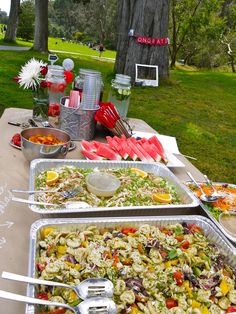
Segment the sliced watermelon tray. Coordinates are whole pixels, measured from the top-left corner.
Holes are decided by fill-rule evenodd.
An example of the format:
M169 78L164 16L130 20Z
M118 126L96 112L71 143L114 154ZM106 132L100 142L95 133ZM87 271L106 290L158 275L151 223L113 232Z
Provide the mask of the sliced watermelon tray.
M162 162L166 164L168 161L162 145L158 139L155 135L149 138L139 138L137 139L133 137L126 138L123 134L121 137L113 136L115 137L107 136L106 139L107 143L102 143L97 141L93 141L89 142L84 140L81 143L82 148L81 153L86 157L91 160L98 160L102 159L113 160L128 160L150 162Z

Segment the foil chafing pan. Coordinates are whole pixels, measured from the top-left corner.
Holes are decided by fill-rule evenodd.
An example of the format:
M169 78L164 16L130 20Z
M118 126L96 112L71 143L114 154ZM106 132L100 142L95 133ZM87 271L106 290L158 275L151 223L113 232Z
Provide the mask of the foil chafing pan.
M190 192L195 196L194 197L198 200L199 200L200 205L204 212L216 225L226 237L236 244L236 242L235 237L234 237L228 232L227 231L221 224L213 215L205 204L199 199L194 194L194 191L193 193L189 187ZM213 186L217 186L228 185L228 186L233 188L236 189L236 185L228 183L214 182L213 181ZM191 184L193 184L192 181L188 181L184 184L187 186L188 186Z
M145 223L156 226L164 226L184 222L197 224L203 230L205 235L211 243L215 244L226 257L226 261L233 267L236 267L236 249L220 231L210 219L202 216L194 215L184 215L180 216L166 216L158 217L154 216L144 217L143 216L137 217L115 217L85 218L56 218L40 219L32 224L30 232L30 248L29 253L28 276L35 277L35 272L38 254L38 244L41 239L41 229L47 227L53 227L60 231L82 231L88 227L88 226L95 225L99 228L110 228L118 226L128 226L137 227ZM33 297L35 293L34 287L28 284L27 295ZM26 305L26 314L34 314L34 306L30 305Z
M135 206L111 207L69 208L44 208L37 205L30 205L30 209L33 211L43 215L65 214L86 213L90 214L98 212L103 212L103 217L105 212L115 213L113 215L117 212L127 216L127 211L147 210L152 209L156 210L155 214L158 214L160 209L170 209L174 210L195 208L199 205L199 201L195 198L188 188L184 186L172 172L164 165L156 163L150 163L126 161L102 161L80 160L66 160L36 159L31 162L30 168L29 189L31 190L35 190L35 178L37 174L43 171L67 165L70 166L74 166L80 168L96 168L101 169L122 168L126 168L130 167L139 168L147 172L153 173L155 175L160 176L167 180L170 184L174 185L177 193L181 200L181 204L163 204L152 206ZM28 200L34 201L34 195L30 195ZM179 214L176 210L175 214Z

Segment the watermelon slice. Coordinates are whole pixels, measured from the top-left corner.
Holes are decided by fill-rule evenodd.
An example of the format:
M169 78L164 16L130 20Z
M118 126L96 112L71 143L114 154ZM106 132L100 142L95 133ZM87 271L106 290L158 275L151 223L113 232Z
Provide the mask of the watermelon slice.
M85 140L82 140L81 145L84 150L92 152L96 151L96 148L93 142L89 142Z
M144 150L148 152L148 153L156 162L160 162L161 161L161 157L158 153L155 145L154 144L150 144L147 142L143 143L142 142L142 146Z
M128 140L127 138L128 145L137 156L140 160L145 161L147 161L147 159L142 153L136 146L133 142L133 140L130 140L133 138L129 138Z
M119 144L120 144L122 140L120 140L122 139L116 136L114 136L113 139ZM125 140L126 140L126 139L125 138Z
M91 160L99 160L103 159L102 157L97 155L96 153L89 151L88 151L84 149L80 151L82 152L81 153L86 157Z
M106 146L102 143L99 144L101 144L98 148L96 153L98 154L98 155L110 160L121 160L121 156L113 150L108 146Z
M145 157L148 161L153 162L154 160L148 153L146 150L144 150L142 146L138 143L136 143L136 146L139 150Z
M127 155L127 159L129 157L133 160L135 161L138 158L134 151L132 150L127 141L127 138L126 140L122 139L122 143L121 141L120 146L122 149L122 150L126 152L128 156Z
M148 141L150 144L154 144L156 147L159 154L165 163L166 161L167 163L167 157L166 159L165 153L163 147L161 143L155 135L154 134L151 138L150 137Z

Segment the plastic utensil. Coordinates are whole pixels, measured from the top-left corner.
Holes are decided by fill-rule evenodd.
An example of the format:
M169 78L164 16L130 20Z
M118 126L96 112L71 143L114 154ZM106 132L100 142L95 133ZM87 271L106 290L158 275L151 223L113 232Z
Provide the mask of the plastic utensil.
M115 314L117 313L116 306L113 300L112 300L108 298L99 298L101 297L87 299L79 304L75 306L69 306L68 304L56 302L53 302L41 299L33 298L1 290L0 291L0 298L8 299L23 302L30 304L36 304L40 305L53 306L61 308L65 308L70 310L77 314L97 314L95 313L104 314Z
M2 278L7 279L34 284L38 284L48 286L54 286L68 288L73 290L77 294L79 298L84 300L88 298L95 297L107 297L111 298L113 295L113 285L111 281L105 278L90 278L83 281L79 284L75 286L68 285L63 283L45 280L20 275L4 271L2 274Z
M188 175L192 181L196 186L197 187L198 187L202 194L201 194L200 198L203 202L207 202L209 203L217 201L219 198L219 197L211 195L206 195L202 188L193 177L191 173L189 172L187 172Z

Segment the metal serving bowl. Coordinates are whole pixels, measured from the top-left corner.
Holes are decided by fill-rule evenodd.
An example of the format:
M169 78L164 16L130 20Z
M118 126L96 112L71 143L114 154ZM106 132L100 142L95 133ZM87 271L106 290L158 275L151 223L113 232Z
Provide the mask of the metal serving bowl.
M46 158L61 159L65 157L69 149L71 140L70 135L63 131L58 129L53 128L33 127L34 128L29 128L22 130L21 134L22 150L25 157L28 161L39 158ZM53 135L59 140L63 142L62 144L54 145L43 144L39 144L29 141L30 136L41 135L46 136Z

